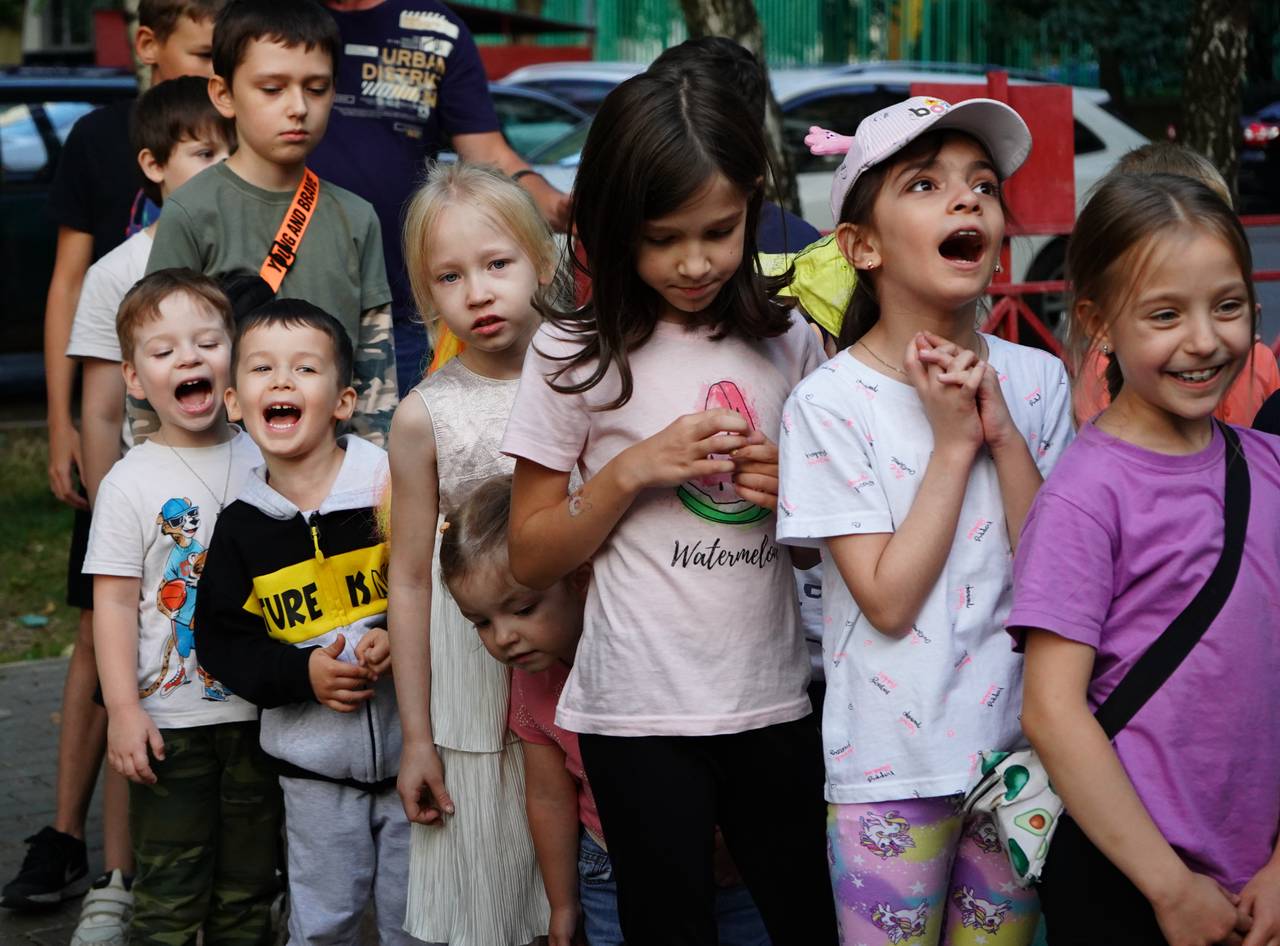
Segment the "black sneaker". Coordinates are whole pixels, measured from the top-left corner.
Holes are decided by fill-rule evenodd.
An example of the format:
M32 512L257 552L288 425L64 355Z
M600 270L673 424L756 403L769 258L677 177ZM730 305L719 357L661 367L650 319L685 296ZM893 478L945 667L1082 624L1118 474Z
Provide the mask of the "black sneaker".
M47 826L33 836L25 839L28 849L18 875L0 891L0 907L13 910L28 910L56 904L65 899L77 897L85 893L91 883L88 873L86 847L83 841Z

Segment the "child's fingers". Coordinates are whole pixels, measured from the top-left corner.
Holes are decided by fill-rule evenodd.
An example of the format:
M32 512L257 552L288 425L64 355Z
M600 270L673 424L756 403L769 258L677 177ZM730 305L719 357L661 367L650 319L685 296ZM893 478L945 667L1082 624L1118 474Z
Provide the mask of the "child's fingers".
M741 493L744 488L750 490L758 492L769 493L776 496L779 490L779 479L775 468L774 474L762 473L739 473L732 478L736 490Z
M726 434L720 433L701 440L692 445L692 453L703 456L710 454L730 454L749 445L746 437L738 434Z
M152 755L156 760L163 761L165 758L165 747L163 738L157 728L152 727L148 733L148 741Z
M749 420L736 411L720 408L688 415L691 419L691 433L694 440L700 440L721 431L745 435L752 429Z
M771 462L742 462L738 463L733 475L735 483L740 476L747 474L768 476L776 479L779 474L779 465L776 459Z
M156 783L156 778L149 764L145 743L131 753L134 772L136 776L135 780L145 784L152 784Z
M738 464L739 471L743 468L743 462L756 462L777 464L779 457L778 447L774 444L767 442L765 443L748 445L732 452L731 456Z
M777 508L777 493L758 490L739 484L734 484L739 497L759 507L772 510Z
M691 463L689 467L689 479L726 474L732 474L736 468L733 460L707 459L701 459Z

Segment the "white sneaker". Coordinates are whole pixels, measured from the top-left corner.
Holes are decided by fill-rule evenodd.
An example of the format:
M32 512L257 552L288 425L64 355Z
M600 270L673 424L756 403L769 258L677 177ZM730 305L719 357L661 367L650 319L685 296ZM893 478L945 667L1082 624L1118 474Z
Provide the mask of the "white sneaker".
M102 875L93 883L83 900L78 924L70 941L70 946L125 946L133 905L133 896L121 873L118 869Z

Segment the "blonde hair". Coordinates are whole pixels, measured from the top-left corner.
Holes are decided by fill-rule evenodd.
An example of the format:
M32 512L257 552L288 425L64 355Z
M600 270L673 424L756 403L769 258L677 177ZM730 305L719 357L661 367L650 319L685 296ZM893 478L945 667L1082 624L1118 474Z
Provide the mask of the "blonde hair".
M1130 151L1120 158L1109 174L1171 174L1196 179L1212 190L1230 207L1234 208L1231 192L1224 177L1208 158L1188 147L1170 142L1151 142Z
M527 192L508 176L490 166L463 162L449 163L437 162L431 168L425 181L412 197L406 209L403 236L403 253L415 303L425 322L433 347L437 341L438 314L431 296L430 245L435 226L444 210L451 206L462 206L487 216L499 229L513 237L519 247L532 263L541 281L534 300L539 308L558 304L565 291L565 280L557 267L558 253L551 230Z

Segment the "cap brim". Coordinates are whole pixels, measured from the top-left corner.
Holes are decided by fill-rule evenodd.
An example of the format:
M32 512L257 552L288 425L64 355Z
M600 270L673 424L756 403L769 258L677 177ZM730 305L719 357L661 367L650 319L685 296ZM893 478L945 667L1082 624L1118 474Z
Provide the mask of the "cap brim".
M951 129L968 133L983 143L991 155L1001 179L1007 179L1023 164L1031 151L1032 139L1028 127L1019 114L1007 104L991 99L978 98L957 102L927 130Z

